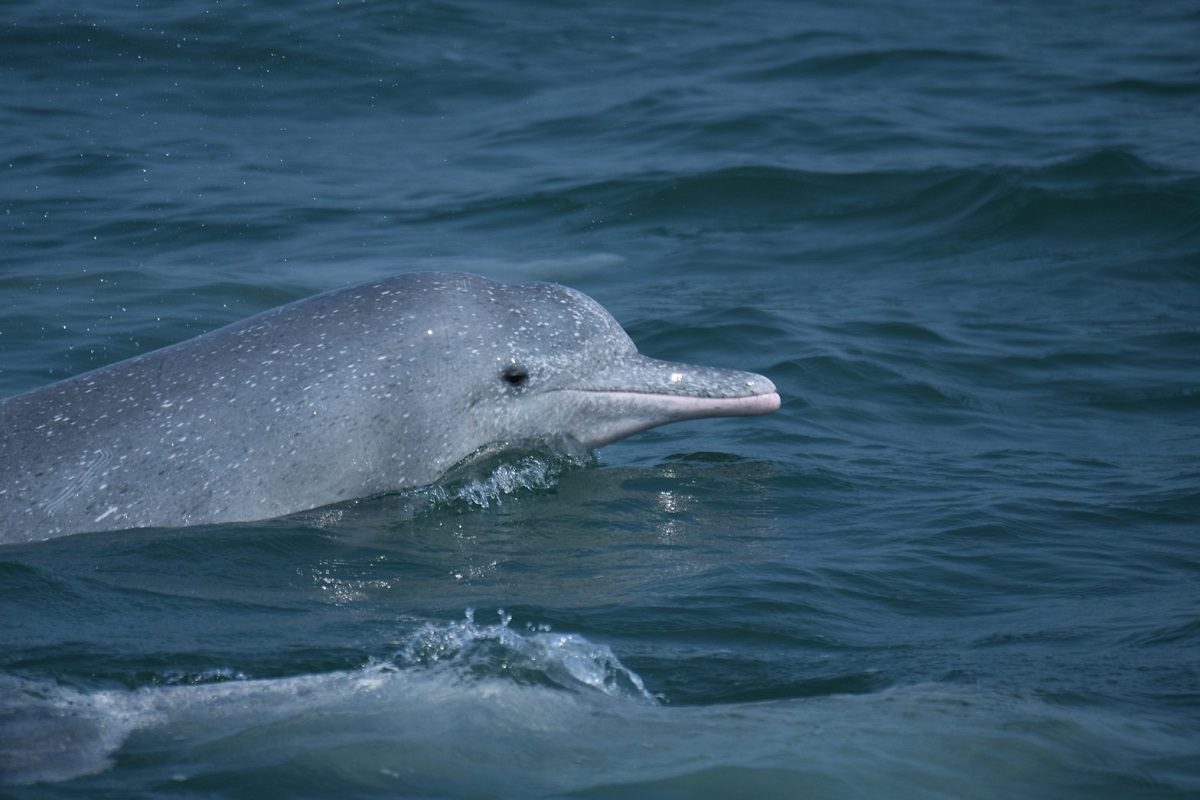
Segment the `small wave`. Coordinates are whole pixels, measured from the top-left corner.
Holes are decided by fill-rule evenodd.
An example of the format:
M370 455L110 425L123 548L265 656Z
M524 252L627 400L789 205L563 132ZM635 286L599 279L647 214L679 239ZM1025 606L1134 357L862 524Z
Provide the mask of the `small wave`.
M424 624L406 638L393 658L369 663L361 669L272 679L250 679L237 669L220 668L190 672L170 669L150 685L134 690L83 690L0 675L0 785L63 781L108 770L115 753L142 732L154 732L142 738L157 741L196 738L206 742L245 735L250 731L278 726L296 735L296 718L310 719L317 740L324 736L326 718L361 719L368 729L374 717L380 726L419 732L421 723L437 713L454 714L465 720L478 706L499 699L518 724L545 723L554 711L570 720L580 716L576 705L563 697L600 698L651 706L656 705L639 675L625 667L607 645L593 643L580 634L552 633L547 625L530 625L523 634L510 626L512 618L500 610L497 624L478 624L471 609L461 622Z
M941 48L861 48L855 50L806 56L789 62L743 72L738 75L740 79L750 81L767 81L783 79L809 78L830 79L879 75L894 79L898 76L925 78L949 70L959 70L975 68L993 69L1007 61L1003 57L982 51Z
M1128 151L1111 148L1044 164L986 164L830 172L764 164L749 164L696 172L647 174L430 207L417 214L427 222L445 218L500 222L514 213L579 219L580 224L590 224L596 207L609 208L609 224L689 225L699 214L718 227L755 231L800 226L816 245L875 247L872 241L886 240L891 248L908 243L926 256L948 248L1012 243L1047 237L1095 246L1098 241L1155 233L1175 242L1194 241L1200 230L1196 226L1198 177L1168 172Z
M124 794L160 793L165 785L192 795L211 795L214 779L242 785L271 785L277 795L497 796L504 797L655 795L726 796L748 786L754 796L795 797L815 786L837 787L836 796L929 796L976 796L980 786L996 787L998 797L1094 797L1095 780L1153 768L1160 789L1183 791L1197 787L1194 736L1152 717L1114 715L1050 704L1031 697L935 685L900 687L866 694L680 707L618 701L597 692L589 696L498 680L455 680L437 671L379 665L357 671L269 680L89 693L0 679L0 783L25 784L87 776L107 769L120 749L120 775L70 787L81 797L117 780ZM708 784L717 773L727 776L715 786Z
M1095 84L1092 88L1102 92L1148 98L1190 99L1200 94L1200 81L1129 78L1123 78Z

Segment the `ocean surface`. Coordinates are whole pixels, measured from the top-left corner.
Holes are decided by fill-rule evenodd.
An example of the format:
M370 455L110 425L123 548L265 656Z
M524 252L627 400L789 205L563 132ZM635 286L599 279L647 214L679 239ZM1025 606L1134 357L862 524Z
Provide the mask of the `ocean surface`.
M649 356L762 372L778 385L784 406L770 417L694 421L657 429L603 449L587 464L536 451L499 457L425 489L259 523L91 534L0 548L0 796L7 798L1194 798L1200 795L1200 14L1196 3L782 2L64 2L11 0L0 6L0 390L5 397L179 341L313 293L414 270L469 270L497 280L563 282L601 301Z

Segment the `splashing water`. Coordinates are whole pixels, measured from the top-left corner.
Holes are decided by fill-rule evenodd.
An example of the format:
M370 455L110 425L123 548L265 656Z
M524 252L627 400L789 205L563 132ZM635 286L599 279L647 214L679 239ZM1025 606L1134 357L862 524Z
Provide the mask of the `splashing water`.
M409 520L419 516L450 511L464 512L490 508L506 497L525 491L548 491L555 488L563 474L593 462L595 457L589 452L550 442L545 449L517 453L507 451L486 456L479 460L469 459L454 469L438 484L396 493L298 513L289 517L323 529L342 525L348 518L364 518L373 514L384 514L392 521Z
M522 490L544 490L552 488L563 471L562 465L532 456L526 456L513 463L500 463L488 474L481 477L473 477L444 485L439 484L422 491L431 511L453 505L464 504L469 507L488 508L503 497Z
M507 449L500 452L476 454L451 471L439 484L419 490L417 494L426 500L430 511L462 504L469 508L488 508L502 497L526 490L548 490L556 486L561 475L568 471L594 462L594 455L580 444L566 439L552 439L527 444L525 449Z
M549 626L532 626L524 636L510 627L512 617L500 609L498 625L480 625L475 622L473 609L467 609L463 621L446 625L424 624L411 637L394 659L398 667L447 664L477 675L504 674L521 683L540 683L576 690L586 687L610 696L656 702L638 675L624 666L608 646L593 643L578 634L558 634L550 632Z

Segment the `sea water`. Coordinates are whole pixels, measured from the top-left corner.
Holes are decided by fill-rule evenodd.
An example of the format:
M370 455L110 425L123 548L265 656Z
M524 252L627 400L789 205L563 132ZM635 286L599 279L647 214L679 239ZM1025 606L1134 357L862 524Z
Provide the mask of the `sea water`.
M0 8L0 395L7 396L165 345L316 292L411 270L469 270L503 281L550 280L576 287L605 304L649 356L759 371L778 384L784 405L774 416L669 425L604 449L590 462L531 452L492 460L434 487L258 523L84 535L0 549L0 795L8 797L780 797L1196 797L1200 788L1200 12L1190 3L816 3L252 2L67 4L33 0Z

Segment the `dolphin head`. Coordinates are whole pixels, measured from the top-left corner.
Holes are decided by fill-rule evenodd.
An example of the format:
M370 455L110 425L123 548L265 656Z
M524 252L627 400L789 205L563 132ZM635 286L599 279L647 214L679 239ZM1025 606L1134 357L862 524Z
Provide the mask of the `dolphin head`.
M590 450L668 422L709 417L767 414L779 408L780 399L771 380L753 373L663 361L643 356L615 319L594 300L573 289L550 283L499 284L474 276L457 276L448 282L449 293L429 299L439 307L434 315L456 340L453 376L440 376L457 384L453 394L443 394L444 402L462 405L455 431L447 431L442 439L456 445L454 456L462 457L480 450L493 450L534 440L567 437Z

